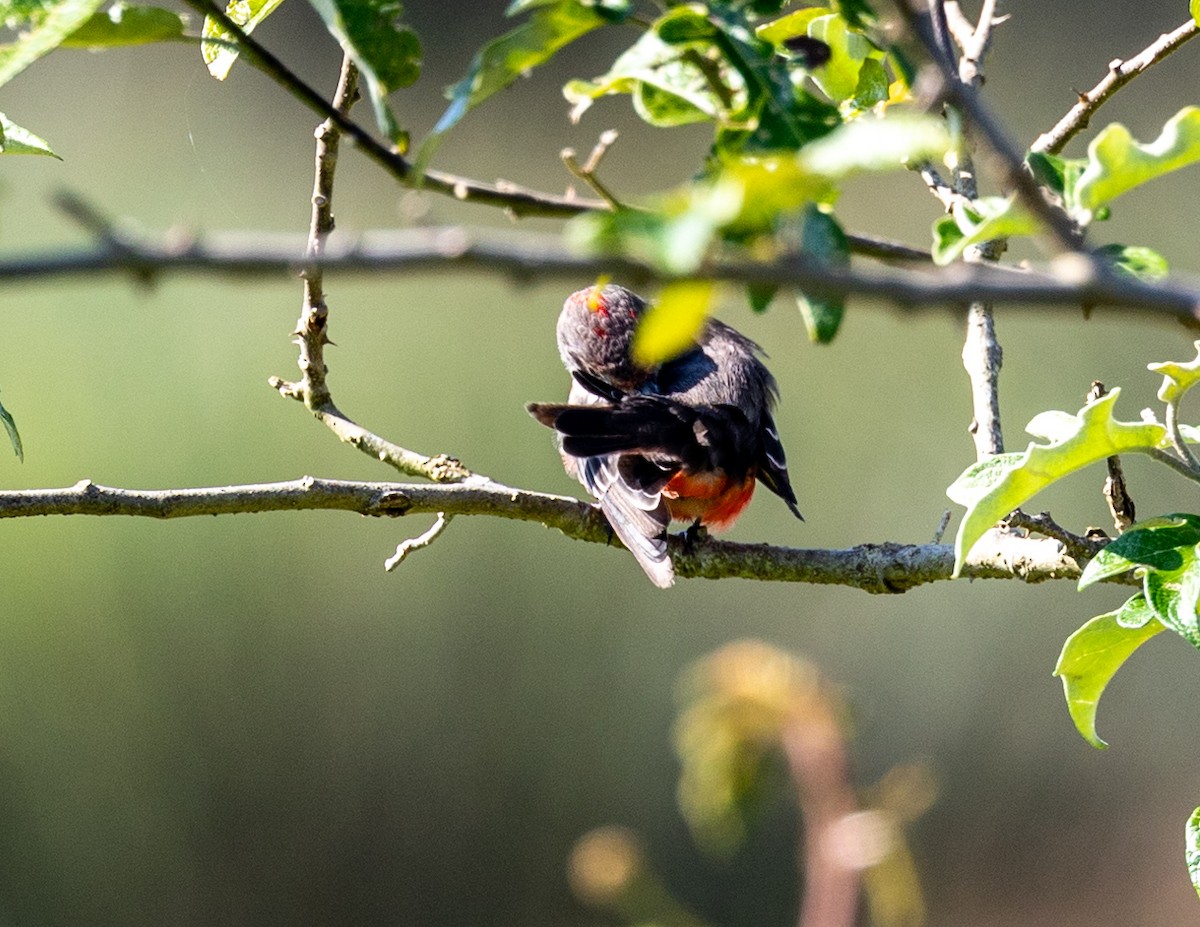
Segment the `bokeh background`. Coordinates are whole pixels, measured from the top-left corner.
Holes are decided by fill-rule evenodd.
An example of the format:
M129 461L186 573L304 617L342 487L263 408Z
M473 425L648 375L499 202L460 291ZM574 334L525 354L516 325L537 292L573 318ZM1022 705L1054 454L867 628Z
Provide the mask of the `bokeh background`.
M0 924L593 924L616 920L573 899L564 870L572 843L594 826L619 822L639 831L651 864L680 899L722 927L789 923L795 906L792 818L781 803L742 855L720 863L695 848L675 804L678 764L671 742L680 672L728 641L754 637L815 661L853 707L857 782L868 786L898 762L924 761L939 781L939 800L910 832L934 924L1193 925L1200 911L1183 866L1183 821L1200 800L1195 704L1200 696L1200 657L1168 634L1138 652L1108 690L1099 720L1111 750L1092 750L1073 731L1052 669L1064 636L1123 597L1123 590L949 582L888 598L837 588L693 580L659 593L622 551L572 542L535 525L466 517L390 576L381 567L396 543L428 523L303 512L162 522L79 518L5 521L0 589ZM66 486L82 479L144 489L299 477L390 478L268 387L267 376L292 374L299 283L283 277L256 282L169 278L147 288L116 278L4 285L0 385L25 439L26 463L0 457L4 487ZM52 54L2 90L0 109L50 142L64 159L5 158L0 166L0 245L6 253L86 241L50 202L66 187L140 229L304 231L311 185L313 116L242 63L224 85L209 79L193 46ZM731 536L801 546L930 540L947 504L943 490L972 458L957 314L906 316L868 300L856 300L834 345L812 347L785 299L758 317L733 293L721 313L767 347L784 396L779 416L806 524L764 492ZM549 491L572 492L546 434L521 407L566 391L551 332L565 288L456 273L327 280L332 309L331 384L339 404L371 429L424 452L449 452L498 480ZM558 89L567 78L602 74L628 36L592 37L468 117L440 149L440 168L562 190L561 147L587 148L609 126L623 133L602 169L609 186L627 198L687 179L708 144L705 130L653 131L638 124L624 98L603 100L574 127ZM1076 409L1093 378L1121 388L1126 418L1155 400L1147 361L1191 358L1193 335L1174 323L1118 312L1002 309L1004 419L1011 447L1023 445L1022 425L1043 408ZM1188 16L1183 0L1129 3L1010 3L988 66L987 95L1023 144L1051 125L1114 57L1130 55ZM397 96L397 111L420 138L478 45L504 28L501 3L411 1L405 14L427 49L422 81ZM341 160L335 204L340 234L421 221L506 226L496 212L404 192L349 150ZM1094 238L1155 245L1180 272L1196 272L1194 168L1126 197ZM924 244L937 206L913 176L855 183L839 207L847 227ZM1200 87L1200 47L1187 47L1110 102L1098 122L1122 120L1144 141ZM306 5L292 0L259 32L264 42L327 94L335 83L340 55ZM1194 487L1134 459L1126 466L1141 513L1194 508ZM1039 500L1074 529L1107 522L1095 470Z

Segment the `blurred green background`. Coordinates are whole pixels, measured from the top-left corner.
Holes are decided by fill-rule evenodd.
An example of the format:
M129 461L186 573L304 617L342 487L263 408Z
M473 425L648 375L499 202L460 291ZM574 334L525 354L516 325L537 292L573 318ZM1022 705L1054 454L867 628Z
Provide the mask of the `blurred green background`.
M939 801L911 833L934 924L1193 925L1200 911L1183 866L1183 821L1200 800L1199 657L1174 635L1159 636L1132 659L1108 691L1099 724L1112 749L1097 753L1073 731L1052 669L1063 638L1087 618L1123 600L1118 588L1075 594L1068 584L944 583L887 599L838 588L689 580L662 594L622 551L571 542L534 525L466 517L390 576L381 567L397 542L429 524L304 512L168 522L78 518L5 521L0 659L0 924L591 924L610 920L573 900L564 872L571 844L590 828L612 822L637 828L653 865L678 897L721 926L789 923L795 901L790 817L778 815L734 862L715 863L693 847L674 803L678 765L671 746L677 676L693 661L729 640L754 636L815 660L854 707L858 780L866 786L898 762L927 761L940 783ZM268 375L292 375L299 283L283 277L255 283L173 278L148 289L117 279L4 285L0 386L25 438L26 463L0 457L4 487L66 486L81 479L146 489L318 476L390 478L267 386ZM145 230L307 229L314 118L244 64L222 85L209 78L192 46L52 54L4 89L0 110L49 141L64 160L9 158L0 163L0 246L7 252L86 240L49 203L65 187ZM943 490L973 457L957 314L906 315L858 300L832 347L808 345L796 310L782 299L761 318L731 294L721 314L765 345L784 394L779 418L806 524L764 492L731 537L801 546L930 540L947 504ZM571 493L547 434L521 408L566 391L551 332L566 288L456 273L326 280L332 307L331 385L340 406L375 431L426 453L444 451L509 484ZM440 149L437 167L562 190L561 147L588 149L603 128L622 130L602 174L618 195L631 196L687 179L708 143L704 130L654 131L637 124L625 99L604 100L573 128L558 86L605 71L626 36L591 38L468 117ZM1092 379L1122 387L1124 417L1155 401L1147 361L1191 358L1191 332L1147 317L1004 308L1002 397L1009 445L1023 445L1022 425L1043 408L1077 409ZM1183 0L1135 5L1080 1L1010 5L991 57L986 92L1023 144L1051 125L1114 57L1130 55L1188 16ZM427 48L423 80L397 96L397 112L420 138L480 43L503 29L502 4L411 1L405 15ZM342 157L334 206L341 234L421 221L505 225L496 212L403 192L350 150ZM1156 246L1179 271L1200 272L1193 242L1196 169L1126 197L1095 238ZM924 244L937 207L914 175L856 183L839 207L846 226ZM1101 112L1147 141L1200 87L1200 47L1188 47L1125 90ZM332 92L340 55L305 4L289 3L261 31L261 39L321 90ZM1126 465L1141 514L1196 508L1190 486L1135 459ZM1108 523L1095 470L1038 500L1071 528Z

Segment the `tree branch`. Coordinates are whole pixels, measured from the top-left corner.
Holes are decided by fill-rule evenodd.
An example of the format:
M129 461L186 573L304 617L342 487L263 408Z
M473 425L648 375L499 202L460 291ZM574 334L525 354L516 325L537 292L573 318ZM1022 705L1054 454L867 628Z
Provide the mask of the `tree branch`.
M415 514L482 515L540 523L574 539L610 545L611 533L599 509L575 499L518 489L478 477L443 485L331 480L307 476L287 482L162 490L136 490L101 486L86 480L66 489L0 490L0 518L58 515L138 516L158 519L280 511L338 510L379 517L396 517ZM924 584L951 579L954 561L953 546L941 544L865 544L842 550L802 549L701 538L688 543L676 535L669 542L677 576L713 579L732 577L773 581L844 585L873 593L900 593ZM1082 566L1066 554L1058 540L1022 538L993 531L991 545L980 543L961 573L968 578L1018 579L1031 584L1056 579L1078 580ZM1137 583L1131 575L1115 579Z
M636 259L578 255L566 249L557 237L526 233L517 240L494 238L456 226L370 233L341 247L328 246L320 260L305 260L300 242L291 236L273 240L263 233L217 236L181 244L142 242L116 250L102 245L72 252L59 249L0 258L0 282L127 273L140 280L181 273L220 275L238 278L297 273L314 266L349 274L463 270L509 276L518 282L560 280L576 282L606 273L616 275L633 286L682 279ZM958 265L937 269L833 268L798 254L768 262L719 260L708 263L691 276L730 282L770 284L803 289L817 295L874 297L915 312L980 300L1036 306L1114 306L1200 322L1200 284L1176 280L1147 283L1114 274L1088 260L1071 254L1036 272L1007 268Z
M186 4L203 16L210 16L235 38L243 55L297 100L324 119L328 119L350 138L364 154L405 186L419 188L451 196L462 201L504 208L516 216L564 217L609 208L603 202L537 192L508 182L487 183L430 169L419 176L408 160L379 142L364 128L324 100L318 92L302 80L278 58L249 35L220 8L206 0L183 0Z
M910 32L920 43L935 66L931 74L922 76L934 84L933 96L953 105L995 156L999 163L1003 184L1012 189L1030 212L1040 220L1047 231L1055 251L1078 252L1081 235L1078 226L1064 211L1048 201L1031 173L1025 169L1023 156L987 107L980 100L975 88L961 81L953 61L948 58L939 39L940 31L935 22L945 22L944 10L936 0L930 0L930 8L920 9L920 0L896 0L896 6L907 24Z
M1110 63L1108 74L1089 91L1078 94L1078 101L1053 128L1039 136L1031 146L1031 151L1058 154L1075 135L1088 126L1091 116L1120 89L1139 75L1168 56L1200 31L1194 19L1190 19L1171 33L1161 35L1157 40L1133 57L1127 60L1115 59Z

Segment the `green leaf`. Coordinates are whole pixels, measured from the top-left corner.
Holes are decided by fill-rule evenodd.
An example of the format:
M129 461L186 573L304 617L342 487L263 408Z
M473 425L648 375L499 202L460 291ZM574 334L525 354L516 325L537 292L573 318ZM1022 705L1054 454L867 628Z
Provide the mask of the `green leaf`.
M795 10L774 21L756 27L755 32L758 38L771 43L780 51L786 49L785 42L789 39L808 34L808 26L813 20L831 13L829 9L822 7L809 7Z
M11 3L0 2L0 19L14 29L24 25L29 27L19 33L15 40L0 46L0 86L4 85L35 61L61 45L65 39L87 22L105 0L62 0L55 3L33 4L19 7Z
M1150 180L1200 160L1200 107L1186 107L1169 120L1156 140L1146 144L1136 142L1127 128L1119 123L1110 124L1093 139L1088 148L1088 162L1076 186L1077 218L1083 222L1090 221L1096 211L1121 195Z
M1119 537L1104 547L1085 567L1078 584L1080 590L1101 581L1139 567L1168 571L1178 570L1185 562L1179 548L1190 548L1200 542L1200 516L1178 513L1140 522L1130 527Z
M755 284L751 283L746 286L748 301L753 312L760 314L766 311L778 293L779 287L774 284Z
M2 422L14 451L19 461L23 462L23 445L17 428L11 413L0 403L0 422Z
M1161 254L1147 247L1110 244L1096 249L1095 253L1121 274L1147 282L1154 282L1167 278L1169 271L1167 261Z
M0 113L0 154L8 155L23 154L45 155L61 160L44 140L12 122L4 113Z
M62 42L62 47L98 48L141 45L164 41L177 41L183 38L185 24L183 18L173 11L151 6L131 6L118 1L104 11L93 14L85 23Z
M1187 823L1185 830L1185 858L1189 876L1196 891L1200 896L1200 806L1192 814ZM1192 0L1192 9L1193 17L1200 17L1200 0Z
M1184 394L1200 381L1200 341L1195 341L1194 346L1197 350L1197 357L1188 363L1165 362L1150 364L1147 369L1164 375L1164 381L1157 394L1159 399L1166 403L1178 403Z
M324 22L328 30L357 65L366 87L366 95L372 104L380 131L393 143L402 143L405 136L385 100L392 91L414 84L420 75L421 46L418 38L412 30L398 26L397 21L402 13L402 5L396 0L308 0Z
M710 313L715 288L711 281L683 281L667 285L654 305L643 315L635 334L632 350L635 362L645 367L655 367L671 359L694 345Z
M649 124L661 127L677 126L707 120L730 125L740 125L735 114L744 111L746 103L745 90L739 79L735 88L726 85L729 75L706 73L697 62L703 59L687 57L685 49L663 41L655 30L649 30L616 60L608 72L594 81L573 80L562 89L566 99L574 105L570 117L576 122L597 98L605 95L631 93L637 114ZM724 88L720 94L714 87L714 80L719 80Z
M1178 549L1184 562L1178 569L1169 571L1147 569L1144 579L1144 591L1146 599L1161 622L1181 636L1196 648L1200 650L1200 620L1197 613L1197 605L1200 600L1200 564L1196 547Z
M281 5L284 0L230 0L224 12L248 35ZM208 41L201 44L202 57L211 75L218 80L225 80L241 51L234 45ZM216 39L226 43L235 43L235 38L219 23L209 15L203 22L202 35L203 39Z
M489 43L476 55L466 76L448 91L451 102L422 147L437 144L437 140L462 119L467 112L535 67L544 63L563 47L620 16L619 10L604 12L580 0L548 0L535 4L516 4L508 10L510 16L531 8L535 10L528 21ZM427 160L429 154L423 151L422 160Z
M1017 203L1015 197L983 197L949 215L940 216L933 224L933 243L932 256L935 263L944 266L959 258L968 247L990 240L1035 234L1039 227L1036 219Z
M861 71L865 61L872 58L882 58L884 53L876 47L861 33L851 31L845 19L837 13L813 19L808 26L807 35L827 44L831 50L830 60L820 68L813 69L810 75L814 81L831 100L838 103L853 98L858 87Z
M860 70L858 83L855 89L852 101L856 109L866 111L889 98L890 84L886 71L880 61L873 57L865 59Z
M810 205L805 211L800 249L802 253L830 267L842 268L850 266L850 253L848 240L844 232L833 216ZM845 300L841 297L818 297L802 293L797 295L797 303L811 342L824 344L831 342L840 327L845 307Z
M1095 724L1098 702L1110 679L1139 646L1164 629L1159 621L1151 619L1139 628L1124 627L1117 620L1118 612L1110 612L1091 619L1070 636L1066 641L1053 674L1062 678L1068 709L1078 731L1092 746L1103 749L1109 745L1097 735Z
M959 574L972 547L999 520L1055 481L1083 467L1116 454L1148 451L1166 445L1167 437L1164 425L1153 422L1120 422L1113 417L1113 407L1121 391L1115 387L1110 393L1088 404L1074 417L1060 412L1036 417L1027 428L1033 434L1051 438L1048 444L1031 443L1024 453L1003 455L970 467L947 490L948 497L968 508L956 537L955 577Z

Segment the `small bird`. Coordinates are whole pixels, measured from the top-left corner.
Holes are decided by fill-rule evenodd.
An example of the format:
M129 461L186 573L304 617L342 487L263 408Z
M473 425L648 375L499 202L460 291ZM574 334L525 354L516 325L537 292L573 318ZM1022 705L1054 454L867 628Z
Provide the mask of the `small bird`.
M771 412L777 396L777 383L759 358L762 349L735 329L713 318L707 321L694 346L665 364L648 368L636 364L631 351L635 328L648 303L628 289L613 284L582 289L567 297L556 327L560 355L573 380L566 404L529 403L526 410L538 421L556 431L565 469L594 496L613 529L654 584L665 589L674 583L674 569L667 552L667 533L671 520L687 521L717 531L730 527L750 501L757 479L782 499L802 521L788 473L785 454Z

